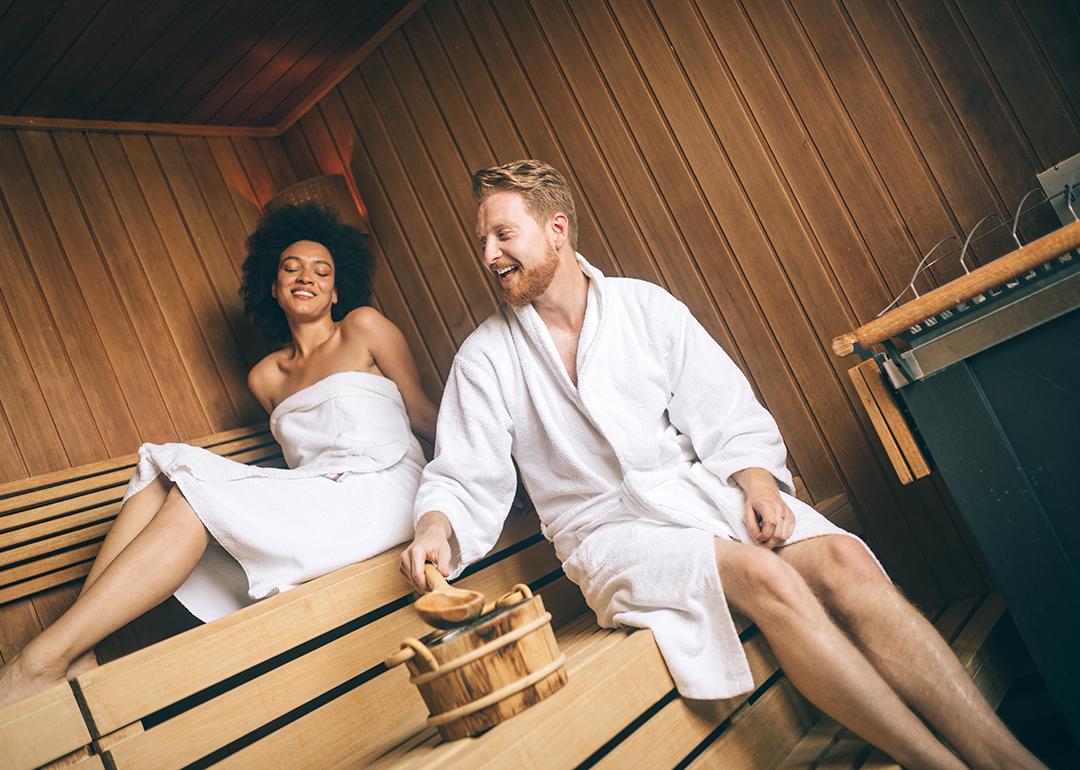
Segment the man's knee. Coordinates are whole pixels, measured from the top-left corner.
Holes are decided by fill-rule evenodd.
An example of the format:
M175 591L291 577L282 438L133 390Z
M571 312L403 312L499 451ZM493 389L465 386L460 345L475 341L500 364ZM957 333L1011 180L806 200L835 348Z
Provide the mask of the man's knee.
M819 586L827 603L841 602L861 596L867 596L879 589L888 588L890 584L876 561L863 544L853 538L841 535L833 535L821 538L820 557L817 562L817 574L811 582Z
M761 622L770 616L787 615L802 615L812 611L817 601L797 571L770 550L750 545L741 551L738 558L726 567L731 576L729 582L739 595L734 602L739 610L757 622Z

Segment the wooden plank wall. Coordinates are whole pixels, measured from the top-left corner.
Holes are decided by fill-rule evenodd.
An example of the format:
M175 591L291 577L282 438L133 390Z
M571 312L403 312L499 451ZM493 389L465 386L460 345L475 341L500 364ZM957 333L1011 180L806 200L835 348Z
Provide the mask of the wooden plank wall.
M266 352L264 344L243 316L238 290L245 238L259 216L258 204L297 180L278 140L235 139L0 130L0 361L0 481L12 480L133 452L142 441L164 442L192 438L266 419L246 387L246 369ZM67 586L0 607L0 656L7 658L71 602L77 589ZM128 648L148 641L144 638L119 645Z
M1080 151L1080 14L1074 4L1044 0L918 0L716 0L432 0L282 138L299 176L351 169L382 250L394 257L379 289L384 309L404 327L428 377L445 375L455 346L494 308L494 295L477 260L468 176L474 168L527 155L548 159L567 173L580 197L581 251L605 272L657 281L681 298L750 375L787 437L793 463L817 500L849 488L869 537L891 573L913 598L927 606L985 589L986 576L936 479L900 488L844 374L850 364L829 354L830 337L871 318L902 288L919 257L944 236L962 236L988 212L1008 216L1042 169ZM978 243L974 262L990 260L1010 249L1004 235ZM1052 226L1045 215L1023 221L1029 235ZM935 268L934 282L957 276L958 265Z

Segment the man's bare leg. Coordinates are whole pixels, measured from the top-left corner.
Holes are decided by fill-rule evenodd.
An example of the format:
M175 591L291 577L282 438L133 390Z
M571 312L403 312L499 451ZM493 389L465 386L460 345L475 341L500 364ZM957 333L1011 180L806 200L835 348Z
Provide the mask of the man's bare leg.
M893 587L863 546L850 537L835 535L806 540L780 549L779 554L800 573L825 606L852 635L858 647L878 672L906 702L927 719L951 744L971 766L979 768L1042 768L1042 764L1011 735L972 681L947 644L928 621Z
M909 768L963 768L961 761L935 737L828 616L823 606L793 567L771 551L762 547L715 539L716 562L729 605L754 621L767 639L781 667L793 683L812 703Z
M79 593L81 597L122 550L139 535L163 505L172 484L165 476L159 475L155 480L124 502L98 552ZM97 666L98 662L92 647L71 663L66 675L70 679Z
M63 680L71 662L106 636L145 612L172 594L193 570L209 541L209 536L201 521L179 491L174 489L151 521L112 561L100 574L97 579L56 622L29 643L0 673L0 706L17 701Z

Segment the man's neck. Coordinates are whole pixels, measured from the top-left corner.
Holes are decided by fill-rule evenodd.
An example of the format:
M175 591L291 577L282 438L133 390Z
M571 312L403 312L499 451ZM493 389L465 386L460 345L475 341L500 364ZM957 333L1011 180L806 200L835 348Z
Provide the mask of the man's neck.
M545 292L531 303L549 329L557 329L578 335L583 325L587 304L589 279L582 270L572 249L560 254L560 264L551 284Z

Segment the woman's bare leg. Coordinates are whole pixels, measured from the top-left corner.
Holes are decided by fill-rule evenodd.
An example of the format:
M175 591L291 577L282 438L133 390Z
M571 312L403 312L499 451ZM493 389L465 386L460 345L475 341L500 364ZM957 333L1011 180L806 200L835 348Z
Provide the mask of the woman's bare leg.
M123 503L111 527L79 592L79 596L83 595L115 558L140 534L161 508L173 483L160 473L152 482ZM92 647L72 662L67 672L67 678L72 678L97 666L98 662Z
M63 680L71 662L106 636L163 601L179 587L195 567L209 542L209 534L178 489L174 489L149 523L109 564L77 600L57 621L29 643L0 673L0 706L19 700Z
M93 584L104 570L146 527L162 507L173 484L169 479L159 474L153 481L123 503L100 549L80 591L80 597Z

